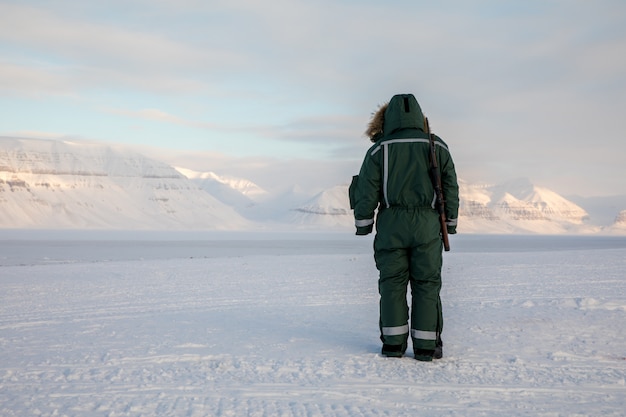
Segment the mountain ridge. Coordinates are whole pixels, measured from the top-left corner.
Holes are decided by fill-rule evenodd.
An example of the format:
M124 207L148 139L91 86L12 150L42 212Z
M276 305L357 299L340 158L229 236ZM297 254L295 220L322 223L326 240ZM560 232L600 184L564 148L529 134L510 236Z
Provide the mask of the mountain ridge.
M124 148L98 144L32 139L0 138L0 228L173 229L238 230L271 226L300 229L352 229L354 222L347 196L348 183L332 187L310 196L297 186L279 195L271 195L249 179L222 176L214 172L199 172L180 167L173 167ZM533 184L530 180L522 178L500 184L469 184L459 179L461 200L459 218L459 233L626 233L625 206L615 211L613 224L604 226L593 223L592 217L584 208L553 191Z
M199 188L172 167L134 152L121 151L105 145L97 144L78 145L70 142L7 138L0 138L0 227L5 228L40 228L133 229L187 229L192 228L215 229L230 229L248 226L250 222L240 216L232 209Z

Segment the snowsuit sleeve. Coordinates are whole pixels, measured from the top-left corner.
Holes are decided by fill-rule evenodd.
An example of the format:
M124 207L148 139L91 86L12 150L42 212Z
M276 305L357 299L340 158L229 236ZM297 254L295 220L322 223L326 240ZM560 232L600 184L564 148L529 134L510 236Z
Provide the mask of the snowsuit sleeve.
M380 199L381 168L380 163L372 154L371 148L367 153L362 164L358 177L355 182L353 194L354 198L354 212L356 231L356 235L366 235L373 231L375 212L378 206Z
M442 189L445 200L445 212L447 228L449 233L452 234L456 233L456 229L458 216L459 202L459 192L456 172L454 162L447 146L438 153L438 159L441 176Z

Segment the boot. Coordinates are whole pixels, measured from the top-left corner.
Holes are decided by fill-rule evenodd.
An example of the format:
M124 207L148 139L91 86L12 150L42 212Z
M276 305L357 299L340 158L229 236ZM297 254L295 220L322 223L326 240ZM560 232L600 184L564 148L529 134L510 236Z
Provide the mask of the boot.
M404 354L406 350L407 346L405 345L395 345L383 344L382 351L382 355L388 357L402 357Z
M443 343L441 338L440 335L437 339L435 349L433 353L433 359L441 359L443 356L443 352L442 347L443 349Z

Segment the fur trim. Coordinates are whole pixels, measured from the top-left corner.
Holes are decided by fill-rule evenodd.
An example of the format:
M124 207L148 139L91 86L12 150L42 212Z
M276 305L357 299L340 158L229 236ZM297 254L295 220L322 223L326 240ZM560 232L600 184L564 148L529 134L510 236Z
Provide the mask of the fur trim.
M383 134L384 118L385 112L387 108L389 103L384 104L379 106L376 112L372 113L372 116L368 124L365 134L372 142L376 142Z

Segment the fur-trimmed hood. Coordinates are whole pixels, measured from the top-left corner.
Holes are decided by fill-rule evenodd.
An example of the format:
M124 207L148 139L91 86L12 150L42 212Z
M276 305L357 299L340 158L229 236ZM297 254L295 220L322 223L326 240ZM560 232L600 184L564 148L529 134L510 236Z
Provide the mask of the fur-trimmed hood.
M392 97L389 103L381 105L375 113L373 113L365 132L372 142L376 142L381 138L394 132L401 129L414 128L424 131L424 115L418 102L412 94L400 94Z
M372 114L366 130L365 134L372 142L376 142L383 134L384 119L384 115L389 103L384 104L379 106L378 110Z

